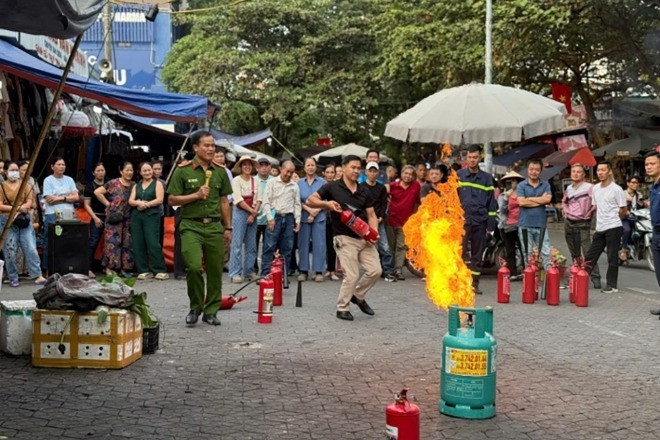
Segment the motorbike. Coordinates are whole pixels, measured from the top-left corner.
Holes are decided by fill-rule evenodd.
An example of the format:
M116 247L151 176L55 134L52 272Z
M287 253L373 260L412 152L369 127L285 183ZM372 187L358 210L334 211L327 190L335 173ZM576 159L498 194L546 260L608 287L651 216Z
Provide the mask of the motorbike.
M619 264L626 264L632 261L646 261L647 266L651 271L655 271L653 256L651 249L651 244L653 228L650 215L650 210L646 208L630 211L635 220L629 244L622 252L625 252L625 258L621 258L621 252L619 258Z
M483 263L481 273L487 275L492 275L497 273L501 266L500 262L505 258L505 247L499 231L495 232L487 232L486 237L486 244L482 258ZM424 272L417 269L406 259L404 264L412 274L418 277L424 277ZM524 268L521 252L516 252L516 263L518 267L518 273L521 273ZM467 264L470 259L469 250L466 250L464 258Z

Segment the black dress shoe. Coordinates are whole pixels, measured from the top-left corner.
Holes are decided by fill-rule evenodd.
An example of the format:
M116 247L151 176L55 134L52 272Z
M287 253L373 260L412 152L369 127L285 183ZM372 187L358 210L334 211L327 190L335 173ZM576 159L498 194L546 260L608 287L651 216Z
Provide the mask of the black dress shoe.
M602 287L600 279L593 279L592 282L595 289L600 289Z
M658 309L651 309L650 312L652 315L660 315L660 308L656 308Z
M191 310L188 315L187 315L185 320L186 324L191 325L196 324L198 320L200 313L201 312L197 311Z
M349 312L351 311L337 311L336 314L337 318L344 320L351 321L353 321L353 315Z
M216 315L210 315L204 314L202 318L202 321L214 326L218 326L222 324L221 323L219 319L218 319Z
M375 315L375 313L367 303L365 299L360 302L356 297L357 296L352 296L351 301L352 303L356 304L361 311L366 314L371 316Z
M479 288L478 286L473 285L473 290L474 294L478 295L482 295L483 293Z

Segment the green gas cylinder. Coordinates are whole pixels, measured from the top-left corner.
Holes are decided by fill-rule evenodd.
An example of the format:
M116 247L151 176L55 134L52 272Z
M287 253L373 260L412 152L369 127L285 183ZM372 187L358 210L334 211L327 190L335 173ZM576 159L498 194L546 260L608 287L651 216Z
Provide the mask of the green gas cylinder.
M489 307L483 309L465 308L450 306L449 313L449 330L443 338L442 356L440 379L440 396L439 409L441 413L455 417L470 419L482 419L495 417L496 369L496 350L497 344L493 336L493 309ZM468 317L465 323L460 322L459 312L464 312Z

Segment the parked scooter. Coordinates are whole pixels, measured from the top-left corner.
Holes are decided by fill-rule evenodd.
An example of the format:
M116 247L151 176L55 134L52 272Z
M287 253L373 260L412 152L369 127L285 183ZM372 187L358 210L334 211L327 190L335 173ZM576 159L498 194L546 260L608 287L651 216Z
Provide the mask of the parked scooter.
M619 257L619 264L629 263L631 261L640 261L645 260L650 270L655 271L653 256L651 249L651 244L653 228L650 216L650 210L645 208L630 212L635 219L635 223L633 229L628 247L621 250L625 252L625 259L621 259L621 252Z

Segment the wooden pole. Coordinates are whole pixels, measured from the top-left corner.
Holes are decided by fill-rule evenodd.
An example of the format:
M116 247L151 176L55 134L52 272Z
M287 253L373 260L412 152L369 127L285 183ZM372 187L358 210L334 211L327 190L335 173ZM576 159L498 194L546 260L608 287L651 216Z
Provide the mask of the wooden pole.
M82 33L77 36L63 72L62 76L57 88L54 93L53 100L51 104L35 146L29 159L28 168L19 188L18 192L11 210L8 215L8 219L0 236L0 248L3 246L7 233L13 222L13 217L17 211L20 204L21 196L33 171L34 165L44 141L50 129L51 124L56 112L57 104L66 83L66 79L69 73L82 38Z

